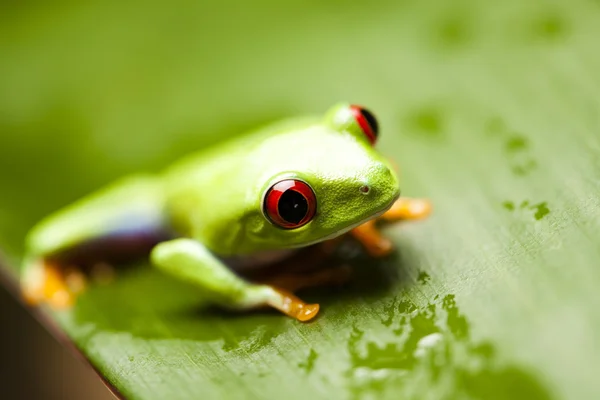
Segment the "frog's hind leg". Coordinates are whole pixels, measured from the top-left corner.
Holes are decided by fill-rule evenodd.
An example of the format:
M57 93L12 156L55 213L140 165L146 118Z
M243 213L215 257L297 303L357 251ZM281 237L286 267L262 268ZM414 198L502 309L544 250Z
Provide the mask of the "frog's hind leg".
M189 239L176 239L158 244L152 252L151 257L152 263L161 270L175 277L193 284L208 302L217 304L226 308L244 310L265 307L272 307L289 316L301 321L307 321L315 317L319 310L319 305L306 303L288 291L270 285L251 283L241 278L232 271L199 242Z
M382 257L390 254L393 250L393 246L392 242L381 234L378 228L378 222L394 222L404 220L413 220L422 219L428 216L431 212L432 207L430 200L404 197L400 197L389 210L379 217L373 220L368 221L351 231L351 235L361 243L369 255L376 257Z
M129 177L71 206L41 222L28 236L28 255L23 266L21 282L23 295L26 301L32 305L46 303L55 308L63 308L72 305L76 296L86 287L86 275L94 275L95 266L124 263L147 256L155 244L170 237L162 221L162 204L159 185L150 177Z

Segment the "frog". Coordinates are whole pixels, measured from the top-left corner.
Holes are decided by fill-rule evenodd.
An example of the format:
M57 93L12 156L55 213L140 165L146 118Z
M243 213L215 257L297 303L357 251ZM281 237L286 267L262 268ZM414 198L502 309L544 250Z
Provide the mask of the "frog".
M30 306L46 306L58 310L72 308L95 275L92 271L144 258L162 274L191 284L209 305L242 312L263 308L274 309L298 321L310 321L319 313L320 304L302 301L297 292L305 288L338 283L349 278L348 270L338 266L326 266L318 270L297 272L286 268L285 261L302 249L320 247L334 250L342 238L352 236L371 258L386 257L395 250L392 241L382 233L382 223L423 219L431 213L432 205L428 199L401 196L397 166L375 148L380 135L379 123L373 112L363 106L348 102L331 105L323 114L283 118L190 153L158 172L142 172L125 176L43 218L30 230L25 239L26 250L21 271L22 296ZM282 266L269 277L258 281L244 277L243 270L267 267L278 263Z

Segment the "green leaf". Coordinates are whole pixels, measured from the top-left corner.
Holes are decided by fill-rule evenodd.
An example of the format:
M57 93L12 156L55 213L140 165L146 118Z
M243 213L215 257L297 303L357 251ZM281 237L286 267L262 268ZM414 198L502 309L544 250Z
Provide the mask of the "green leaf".
M276 118L324 111L339 99L364 104L378 115L382 128L380 149L401 167L404 195L432 198L436 210L428 221L392 225L386 231L399 248L394 256L378 262L358 253L352 260L358 278L347 288L307 291L302 297L322 304L322 315L312 323L302 324L270 312L235 315L204 309L193 288L169 279L144 264L120 271L115 282L91 286L73 310L49 314L101 374L126 397L134 399L244 398L371 398L590 399L600 395L594 372L600 370L599 256L600 224L600 108L599 3L590 1L557 2L408 1L282 3L268 0L227 5L217 1L197 2L179 0L165 4L159 2L17 3L0 7L0 244L12 266L18 265L26 232L38 219L124 174L141 170L158 170L192 149L204 147Z

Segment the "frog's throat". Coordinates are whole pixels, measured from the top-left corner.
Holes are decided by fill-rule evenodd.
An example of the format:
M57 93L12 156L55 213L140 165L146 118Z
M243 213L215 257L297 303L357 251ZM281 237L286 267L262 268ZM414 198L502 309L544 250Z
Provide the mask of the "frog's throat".
M309 242L291 246L288 248L299 248L306 247L329 240L333 239L340 236L361 225L371 220L378 218L386 212L392 207L399 196L394 199L390 204L380 211L365 218L355 223L341 229L333 233L320 238Z

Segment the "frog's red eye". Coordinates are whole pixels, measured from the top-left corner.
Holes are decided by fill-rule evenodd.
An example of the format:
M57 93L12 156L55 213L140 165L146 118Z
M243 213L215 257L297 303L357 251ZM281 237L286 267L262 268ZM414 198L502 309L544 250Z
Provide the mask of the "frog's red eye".
M375 144L379 133L378 123L374 115L368 110L362 107L353 104L350 108L353 115L356 121L361 128L363 132L367 137L372 144Z
M316 197L311 187L306 183L302 181L293 179L287 179L279 182L270 187L265 196L263 205L265 214L271 222L280 227L286 229L292 229L297 228L306 224L314 217L316 210Z

